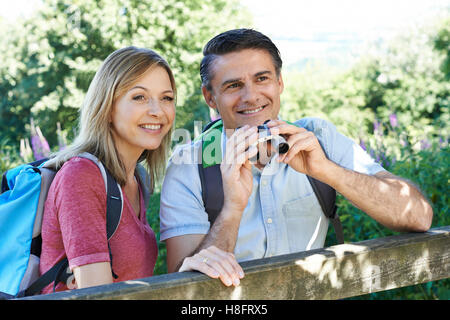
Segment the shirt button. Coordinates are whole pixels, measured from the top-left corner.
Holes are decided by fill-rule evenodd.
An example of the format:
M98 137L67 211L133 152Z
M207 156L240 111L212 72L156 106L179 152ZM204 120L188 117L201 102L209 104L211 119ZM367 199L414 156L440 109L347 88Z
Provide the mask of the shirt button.
M266 186L267 185L267 181L265 180L262 181L262 186Z
M267 223L271 224L273 222L271 218L268 218L267 221Z

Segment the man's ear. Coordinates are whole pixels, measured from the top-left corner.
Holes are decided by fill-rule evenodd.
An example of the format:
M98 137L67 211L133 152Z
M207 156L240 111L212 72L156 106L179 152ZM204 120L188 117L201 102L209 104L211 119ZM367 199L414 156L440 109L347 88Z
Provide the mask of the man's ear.
M202 86L202 91L205 101L208 105L210 108L217 109L217 106L213 95L211 91L210 91L204 86Z
M279 92L280 96L283 91L284 89L284 84L281 72L280 70L280 73L278 77L279 90Z

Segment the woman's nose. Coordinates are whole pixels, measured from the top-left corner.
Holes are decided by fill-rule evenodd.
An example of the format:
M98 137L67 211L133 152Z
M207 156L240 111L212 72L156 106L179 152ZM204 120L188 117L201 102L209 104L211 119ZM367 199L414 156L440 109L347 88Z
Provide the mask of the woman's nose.
M148 104L148 114L154 116L158 116L162 114L163 112L161 107L159 101L155 100L150 100Z

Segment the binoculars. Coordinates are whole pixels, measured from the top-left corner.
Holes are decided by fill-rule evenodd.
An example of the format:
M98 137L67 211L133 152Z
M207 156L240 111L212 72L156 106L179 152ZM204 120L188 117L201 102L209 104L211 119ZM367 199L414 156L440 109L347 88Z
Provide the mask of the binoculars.
M258 129L259 137L256 142L251 145L255 146L262 142L269 141L271 142L271 146L280 154L284 154L288 152L289 148L289 144L288 144L284 135L274 135L270 132L270 128L265 124L271 120L266 120L263 125L259 125L257 128ZM257 154L252 160L253 161L260 159L259 150Z
M270 127L269 129L266 124L266 123L271 120L267 120L263 125L258 126L259 138L254 144L255 145L256 145L262 142L269 141L270 141L272 146L279 154L283 154L288 152L289 148L289 146L284 136L282 135L272 135L270 131Z

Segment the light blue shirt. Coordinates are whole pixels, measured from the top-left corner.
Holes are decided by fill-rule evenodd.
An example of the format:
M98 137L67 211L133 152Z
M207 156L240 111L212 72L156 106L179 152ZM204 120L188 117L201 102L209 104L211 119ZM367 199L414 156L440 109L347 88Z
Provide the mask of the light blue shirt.
M329 224L306 176L285 164L276 162L276 155L262 170L252 167L253 179L253 189L247 205L242 215L234 254L238 261L242 261L319 248L323 247ZM163 241L169 238L189 234L207 234L210 226L203 204L201 186L198 169L200 141L178 146L169 162L161 193L160 220L160 240ZM342 167L362 173L372 175L384 169L377 163L358 145L352 140L339 133L334 125L327 121L315 118L304 118L295 123L300 126L314 132L329 159ZM222 157L225 153L226 135L222 133Z

